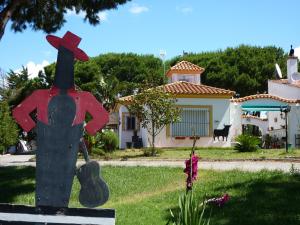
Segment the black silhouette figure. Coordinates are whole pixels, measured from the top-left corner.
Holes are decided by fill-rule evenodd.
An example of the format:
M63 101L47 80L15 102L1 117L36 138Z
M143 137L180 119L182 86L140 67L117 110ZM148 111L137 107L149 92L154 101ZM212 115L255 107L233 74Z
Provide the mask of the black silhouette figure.
M219 137L222 136L222 140L224 141L224 137L226 138L226 142L228 137L229 131L229 127L230 129L231 125L224 125L224 128L222 129L214 129L214 132L213 137L215 141L215 137L217 137L219 141Z
M292 56L293 58L294 54L294 50L291 44L291 50L290 48L289 56Z

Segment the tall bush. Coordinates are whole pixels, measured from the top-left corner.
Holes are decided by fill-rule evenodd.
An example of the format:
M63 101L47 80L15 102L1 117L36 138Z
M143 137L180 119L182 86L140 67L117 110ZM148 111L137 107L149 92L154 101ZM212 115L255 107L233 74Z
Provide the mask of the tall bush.
M234 147L234 149L240 152L253 152L257 150L260 143L260 141L258 137L247 135L239 135L236 139L237 143Z
M112 131L109 130L102 133L101 137L101 141L103 146L102 146L105 152L111 152L117 149L119 145L119 141L116 133Z
M9 146L14 145L17 141L18 133L18 129L16 124L11 115L9 107L7 102L3 100L0 100L0 153L3 153Z

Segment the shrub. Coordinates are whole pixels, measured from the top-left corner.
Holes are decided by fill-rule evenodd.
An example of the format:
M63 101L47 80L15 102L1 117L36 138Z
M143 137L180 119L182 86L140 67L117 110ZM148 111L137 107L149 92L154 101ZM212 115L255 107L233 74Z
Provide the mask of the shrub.
M106 154L106 153L103 149L97 148L92 148L92 152L91 150L93 156L105 156Z
M147 157L156 156L160 155L162 153L162 149L156 148L152 148L153 147L149 148L144 148L142 149L143 153L143 155Z
M236 139L237 143L238 142L234 147L234 149L240 152L253 152L257 150L260 143L260 139L254 136L246 135L239 135Z
M210 219L206 220L204 216L206 205L205 200L204 202L200 202L195 199L193 195L193 192L189 192L185 194L184 194L179 197L179 209L174 214L172 210L170 210L171 217L167 224L168 225L209 225L210 221Z
M1 153L5 152L8 147L12 145L16 144L18 136L18 129L16 124L11 115L8 103L4 100L0 100L0 153Z
M290 169L290 173L291 175L296 177L300 177L300 169L299 169L293 164L292 164Z
M119 144L119 141L116 133L112 131L106 131L102 133L101 138L102 148L103 148L105 152L111 152L117 149Z

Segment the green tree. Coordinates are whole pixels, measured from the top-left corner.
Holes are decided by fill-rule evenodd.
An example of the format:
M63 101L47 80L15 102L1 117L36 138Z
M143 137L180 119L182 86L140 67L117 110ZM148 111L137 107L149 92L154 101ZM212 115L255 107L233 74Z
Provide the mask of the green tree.
M76 62L74 68L75 83L80 89L92 92L98 100L102 102L107 109L113 107L117 95L124 96L133 94L135 90L139 88L140 84L146 84L149 86L156 86L164 84L166 80L163 74L163 68L162 61L152 55L139 55L131 53L109 53L90 58L89 62ZM44 76L47 83L52 83L55 72L55 63L54 63L44 68L45 72Z
M233 48L229 48L222 50L210 52L197 53L192 53L182 56L178 56L166 62L166 65L172 66L179 61L184 60L189 61L197 65L205 68L205 72L201 76L201 81L203 84L237 91L242 96L266 92L267 90L268 79L275 79L274 73L275 69L275 63L278 63L284 72L286 69L286 64L287 54L284 53L283 49L273 46L262 47L243 45Z
M146 84L149 86L156 86L164 84L166 82L166 78L163 74L163 68L162 61L152 55L140 55L132 53L110 53L106 54L100 55L94 58L102 73L105 79L110 79L114 77L118 79L119 83L119 94L122 96L130 95L133 94L135 89L139 88L140 84Z
M4 153L3 152L10 146L13 145L17 142L18 132L17 126L12 117L11 116L10 110L7 102L3 100L0 100L0 148L0 152Z
M117 96L121 86L120 85L118 79L114 77L110 77L112 78L105 78L107 79L102 78L100 82L98 82L96 87L96 91L93 93L98 100L102 103L105 109L109 111L110 110L114 107L116 102Z
M91 25L96 25L100 23L100 18L98 13L104 10L114 9L130 0L96 0L92 1L72 0L61 1L51 0L0 0L0 40L1 40L8 22L11 21L11 28L16 32L21 32L29 26L34 30L41 30L47 33L51 33L60 29L64 24L66 22L65 17L67 10L74 10L77 14L81 12L85 13L84 21L88 21Z
M29 76L27 68L23 67L21 71L19 72L15 72L11 70L11 71L7 73L6 78L7 83L7 87L5 87L1 93L2 97L2 98L6 100L10 106L14 106L19 104L21 102L35 90L47 87L46 81L45 81L40 72L39 76L32 79L29 78Z
M137 117L141 123L142 127L147 130L151 137L149 140L151 148L151 154L152 156L156 155L155 142L156 137L162 130L166 125L179 121L179 117L180 113L179 109L175 106L176 99L172 98L170 94L165 92L162 87L152 88L143 90L142 92L134 96L133 102L128 106L129 112Z

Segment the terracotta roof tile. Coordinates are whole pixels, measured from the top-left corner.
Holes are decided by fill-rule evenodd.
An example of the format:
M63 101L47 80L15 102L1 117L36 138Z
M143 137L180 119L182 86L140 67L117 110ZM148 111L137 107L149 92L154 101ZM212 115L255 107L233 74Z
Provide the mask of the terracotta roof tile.
M271 99L280 101L288 103L299 103L300 101L300 99L288 99L273 95L267 94L255 94L257 95L252 95L240 98L233 99L230 101L240 103L238 102L243 102L251 100L260 99Z
M167 76L171 76L174 73L178 73L195 74L201 74L203 73L205 69L199 66L194 64L187 61L182 61L178 63L170 68L167 72Z
M163 86L165 91L172 94L178 94L197 95L203 95L207 94L218 95L228 95L232 96L236 93L234 92L229 90L218 88L200 84L196 84L184 81L180 81L178 82L171 83Z
M199 96L199 98L204 97L201 95L210 95L218 97L219 96L228 96L228 98L232 97L235 93L234 91L208 86L200 84L194 84L189 82L183 81L178 81L180 82L176 82L157 87L158 88L162 88L168 93L175 95L180 95L195 96ZM120 102L128 102L132 101L133 95L129 96L126 96L119 99Z
M125 96L118 99L117 101L120 102L131 102L133 100L133 96L135 95L128 95L130 96Z

